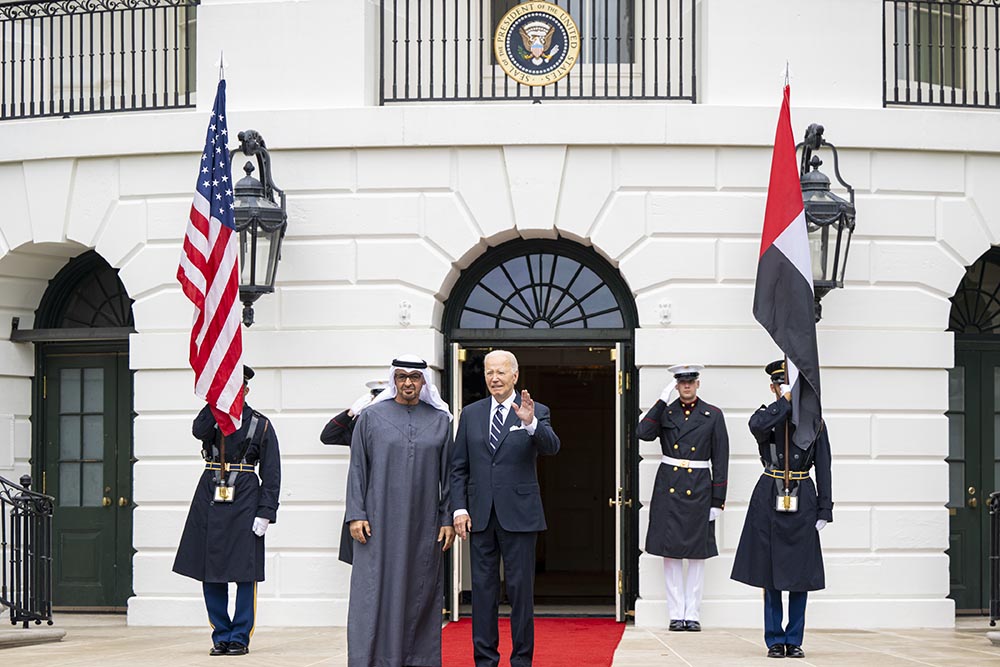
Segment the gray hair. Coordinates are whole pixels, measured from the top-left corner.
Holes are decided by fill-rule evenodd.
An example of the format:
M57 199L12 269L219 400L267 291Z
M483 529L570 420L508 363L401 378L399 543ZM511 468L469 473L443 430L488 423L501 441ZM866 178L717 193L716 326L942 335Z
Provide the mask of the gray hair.
M492 359L495 359L501 357L509 362L512 372L518 372L518 361L514 354L506 350L497 349L490 352L484 357L484 364Z

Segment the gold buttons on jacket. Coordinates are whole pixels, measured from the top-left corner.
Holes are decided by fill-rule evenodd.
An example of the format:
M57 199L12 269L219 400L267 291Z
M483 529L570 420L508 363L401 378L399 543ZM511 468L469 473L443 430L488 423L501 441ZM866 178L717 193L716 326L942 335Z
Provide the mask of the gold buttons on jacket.
M669 491L672 495L675 491L675 490L672 486L669 490Z
M696 451L696 447L694 446L692 446L691 449L691 451Z
M692 492L690 491L692 490L687 490L686 493L686 495L690 496Z
M689 468L688 468L687 472L689 473L693 473L693 469Z
M675 466L673 467L673 471L677 471L679 467Z
M679 448L679 445L677 444L675 444L674 447L675 450Z

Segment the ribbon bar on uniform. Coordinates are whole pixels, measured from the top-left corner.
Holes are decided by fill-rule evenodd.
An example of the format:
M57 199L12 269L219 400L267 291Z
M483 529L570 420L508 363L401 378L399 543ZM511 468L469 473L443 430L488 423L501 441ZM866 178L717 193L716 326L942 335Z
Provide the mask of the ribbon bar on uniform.
M661 460L661 464L687 468L696 468L707 469L711 467L711 461L707 460L700 460L678 459L668 456L663 456Z

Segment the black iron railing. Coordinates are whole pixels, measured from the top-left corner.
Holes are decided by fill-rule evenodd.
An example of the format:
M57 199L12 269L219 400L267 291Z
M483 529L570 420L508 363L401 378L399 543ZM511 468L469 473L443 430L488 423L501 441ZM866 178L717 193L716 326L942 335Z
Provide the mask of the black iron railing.
M4 119L187 107L192 106L195 78L195 24L197 0L29 0L0 5L0 119Z
M380 0L380 103L447 101L452 102L510 100L651 99L696 101L696 47L695 0L551 0L570 14L580 32L580 55L569 75L556 83L538 87L525 86L507 77L496 61L493 50L493 37L498 21L512 6L529 0Z
M53 498L30 490L31 478L26 475L20 478L20 486L0 477L0 584L0 605L8 607L11 624L22 623L25 628L32 622L39 624L44 621L52 625L52 530Z
M961 107L1000 108L1000 0L941 0L929 1L883 0L883 105L924 105Z

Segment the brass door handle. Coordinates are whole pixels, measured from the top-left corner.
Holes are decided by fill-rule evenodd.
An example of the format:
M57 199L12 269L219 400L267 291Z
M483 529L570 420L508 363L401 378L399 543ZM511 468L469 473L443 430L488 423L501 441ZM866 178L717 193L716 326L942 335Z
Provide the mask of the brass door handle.
M978 504L977 498L973 497L974 498L970 498L968 502L968 506L972 508L976 508Z
M118 500L118 504L120 507L124 507L128 506L129 502L127 498L121 496Z
M110 507L112 504L112 499L106 496L102 498L102 506L105 507Z
M631 508L633 503L631 499L629 499L621 502L622 506L629 508Z
M609 508L613 508L617 506L617 501L613 498L609 498L608 501Z

